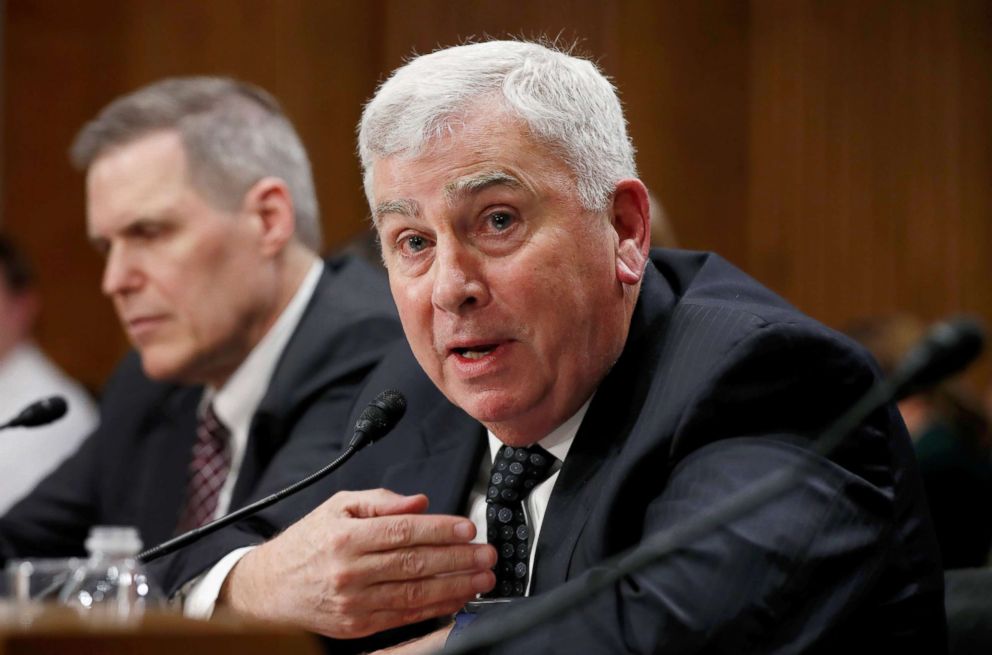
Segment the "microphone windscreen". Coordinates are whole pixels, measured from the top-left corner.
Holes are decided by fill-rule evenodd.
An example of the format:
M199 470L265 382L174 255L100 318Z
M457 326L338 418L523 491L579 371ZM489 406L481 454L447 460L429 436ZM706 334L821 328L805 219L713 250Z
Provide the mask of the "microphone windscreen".
M981 353L984 343L984 331L978 322L969 318L959 318L937 324L908 354L892 377L895 388L895 398L898 400L927 389L947 378L963 370Z
M406 400L402 393L388 389L379 394L363 411L355 425L355 432L363 434L365 444L371 443L379 439L386 434L397 424L404 414L406 409Z
M66 400L60 396L53 396L35 402L24 409L12 420L8 423L8 427L35 427L48 424L62 418L66 413L68 408Z

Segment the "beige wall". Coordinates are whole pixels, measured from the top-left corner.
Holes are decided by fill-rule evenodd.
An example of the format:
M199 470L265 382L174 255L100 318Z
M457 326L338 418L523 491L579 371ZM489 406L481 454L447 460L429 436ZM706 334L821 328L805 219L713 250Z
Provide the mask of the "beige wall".
M992 3L978 0L940 2L755 0L694 2L567 0L528 3L402 0L7 0L4 17L1 187L4 227L19 238L40 265L46 309L39 339L64 367L91 385L98 387L126 346L108 302L98 294L100 262L84 239L82 177L69 168L64 153L79 126L113 96L165 75L204 73L234 75L264 86L280 97L312 153L329 246L362 231L366 213L352 140L361 105L382 78L409 53L484 35L557 35L596 59L622 90L643 179L660 194L684 246L721 252L809 313L834 326L865 313L905 309L932 318L964 310L992 320Z

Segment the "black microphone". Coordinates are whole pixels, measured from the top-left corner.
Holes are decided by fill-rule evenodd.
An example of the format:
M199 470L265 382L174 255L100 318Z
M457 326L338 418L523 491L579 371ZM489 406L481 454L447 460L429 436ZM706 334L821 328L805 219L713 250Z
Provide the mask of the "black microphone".
M36 427L46 425L60 419L66 414L68 406L64 396L52 396L37 401L29 405L8 422L0 426L0 430L16 427Z
M964 316L950 321L939 323L904 357L897 370L892 374L890 382L894 388L894 399L901 400L935 385L944 379L962 370L977 357L982 350L984 341L984 334L980 324L975 320Z
M385 436L402 418L406 409L406 400L402 394L393 390L385 390L378 395L363 411L356 423L354 435L345 450L331 463L303 479L269 496L153 547L139 554L137 560L147 563L173 552L243 518L251 515L313 484L336 470L361 449Z
M444 655L462 655L480 651L554 619L625 577L659 560L714 530L747 514L786 491L804 477L808 465L804 462L770 473L673 528L649 535L639 544L604 561L596 567L540 596L515 603L500 615L500 620L477 626L443 649ZM983 330L973 319L960 318L936 325L905 358L891 378L876 381L860 399L821 433L813 443L812 451L826 457L859 425L873 412L902 393L921 391L962 370L981 352L984 340Z
M393 390L385 390L378 395L363 411L355 425L355 433L348 446L358 449L375 442L385 435L404 415L406 408L406 399L400 392Z

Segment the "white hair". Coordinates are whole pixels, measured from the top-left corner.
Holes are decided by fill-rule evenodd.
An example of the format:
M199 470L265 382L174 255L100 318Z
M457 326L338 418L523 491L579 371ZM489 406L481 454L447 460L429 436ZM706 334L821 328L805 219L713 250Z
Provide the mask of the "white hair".
M598 211L607 208L617 181L636 175L633 146L628 136L623 111L614 87L592 62L540 44L520 41L490 41L448 48L415 58L394 72L365 107L359 127L359 148L366 195L372 205L372 166L377 159L395 155L415 158L429 142L454 130L484 96L494 97L510 115L520 118L534 136L552 148L573 172L579 199L587 210Z

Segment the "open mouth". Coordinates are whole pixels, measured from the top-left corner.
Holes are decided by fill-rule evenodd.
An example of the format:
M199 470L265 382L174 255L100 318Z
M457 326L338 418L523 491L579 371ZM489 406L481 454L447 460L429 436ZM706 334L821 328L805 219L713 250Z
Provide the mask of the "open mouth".
M455 354L466 359L473 360L481 359L494 350L495 350L498 344L482 344L469 347L457 347L452 349Z

